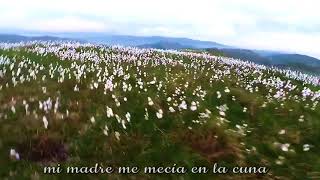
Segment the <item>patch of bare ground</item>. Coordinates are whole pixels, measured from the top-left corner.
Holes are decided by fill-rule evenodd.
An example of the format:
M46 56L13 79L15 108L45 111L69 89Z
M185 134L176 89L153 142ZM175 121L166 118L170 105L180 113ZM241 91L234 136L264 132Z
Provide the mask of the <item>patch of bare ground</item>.
M240 158L240 151L238 147L238 145L228 142L226 138L219 136L219 135L215 130L211 129L209 130L204 130L200 131L190 130L184 133L181 137L182 142L188 146L194 151L198 153L208 161L211 162L215 162L219 160L230 159L236 159Z
M67 146L60 141L54 138L50 137L46 135L43 135L36 138L31 139L29 142L25 142L21 144L18 148L19 152L21 152L21 158L27 160L44 164L62 162L66 161L68 157Z

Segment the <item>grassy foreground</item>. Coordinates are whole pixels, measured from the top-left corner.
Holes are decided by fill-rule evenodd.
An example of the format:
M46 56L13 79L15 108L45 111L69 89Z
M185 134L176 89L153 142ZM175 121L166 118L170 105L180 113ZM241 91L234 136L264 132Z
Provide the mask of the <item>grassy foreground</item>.
M320 108L318 104L320 97L320 89L314 77L304 76L226 58L196 53L184 53L128 48L56 43L33 43L21 45L3 45L0 52L0 179L147 179L258 179L320 179ZM125 175L117 173L105 174L70 174L48 175L43 173L44 166L61 166L64 170L69 166L93 166L97 163L104 167L110 166L115 168L123 166L138 167L142 170L136 174ZM215 163L225 167L244 166L264 166L269 169L267 174L250 173L244 174L236 174L229 172L225 174L215 174L211 171ZM148 166L165 167L184 167L189 171L183 174L143 174L143 168ZM199 174L190 173L190 169L196 166L207 166L210 172Z

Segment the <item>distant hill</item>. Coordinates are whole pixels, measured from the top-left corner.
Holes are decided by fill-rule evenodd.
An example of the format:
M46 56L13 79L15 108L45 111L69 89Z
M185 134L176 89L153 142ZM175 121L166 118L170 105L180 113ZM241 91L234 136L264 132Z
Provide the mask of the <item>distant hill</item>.
M201 48L201 49L206 48L230 48L230 46L225 45L214 42L208 41L195 40L187 38L179 38L159 36L137 36L117 35L113 35L101 33L61 33L59 34L53 34L62 37L66 37L86 40L87 42L101 43L109 45L119 45L128 46L147 47L151 47L151 48L156 46L161 47L165 49L169 49L173 44L177 44L172 47L177 46L180 50L180 45L184 47Z
M286 68L305 72L313 74L320 74L320 60L309 56L298 54L291 54L273 51L259 51L243 49L222 49L210 48L204 50L208 52L208 53L212 52L216 53L220 53L220 55L235 58L252 62L260 64L282 68Z
M191 49L195 48L192 46L188 46L180 44L181 43L166 41L159 41L159 42L152 44L146 44L137 46L137 47L142 48L146 48L163 49L172 49L176 50L187 49Z
M284 67L299 70L303 71L307 71L316 73L320 74L320 60L309 56L297 54L276 54L278 55L274 55L268 56L268 58L271 63L272 64L279 67Z
M0 42L14 43L21 42L32 41L37 40L48 41L65 40L72 40L67 38L62 38L50 36L24 36L20 35L4 34L0 34Z
M320 60L317 59L309 56L297 54L276 54L278 55L274 55L268 56L268 57L273 64L286 64L293 63L291 64L300 63L307 64L313 66L320 65Z
M252 51L258 54L263 57L266 57L274 55L283 54L289 54L288 52L282 51L278 51L264 50L257 50L253 49Z
M257 63L257 64L270 65L269 59L262 56L257 53L256 54L253 50L243 49L220 49L224 54L225 56L232 57L237 59L246 60Z

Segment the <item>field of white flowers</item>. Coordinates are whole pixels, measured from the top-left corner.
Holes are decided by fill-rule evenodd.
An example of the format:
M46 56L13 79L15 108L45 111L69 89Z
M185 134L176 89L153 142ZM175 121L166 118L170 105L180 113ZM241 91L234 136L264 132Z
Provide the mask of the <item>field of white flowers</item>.
M90 166L96 163L111 166L171 166L175 164L186 167L201 166L212 166L215 162L228 166L265 166L271 169L266 175L245 174L241 175L228 174L224 175L203 174L165 175L136 174L130 178L145 179L157 178L162 179L192 179L196 178L209 179L216 177L220 179L313 179L320 178L320 104L320 78L293 71L268 67L225 57L219 57L204 53L199 53L130 48L117 46L109 47L101 45L59 42L30 42L12 44L4 43L0 44L0 179L59 179L59 176L43 175L43 166L59 164L63 166ZM125 175L111 174L107 175L68 175L63 179L95 179L105 177L112 179L129 178Z

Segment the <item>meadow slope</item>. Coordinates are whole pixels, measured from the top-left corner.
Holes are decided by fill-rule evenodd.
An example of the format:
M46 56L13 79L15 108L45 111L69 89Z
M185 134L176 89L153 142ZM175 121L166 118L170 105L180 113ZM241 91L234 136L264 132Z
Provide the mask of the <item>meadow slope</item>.
M0 49L0 179L68 179L96 179L104 177L111 179L211 179L215 177L219 179L305 179L320 178L320 158L319 154L320 142L320 82L318 77L307 75L298 72L277 69L224 57L218 57L203 53L199 53L130 48L117 46L109 47L101 45L59 42L29 42L12 44L2 43ZM188 172L184 174L149 174L139 173L129 176L115 173L94 175L67 175L63 173L56 176L43 174L43 166L62 164L61 167L74 166L93 166L96 162L104 166L137 166L141 168L147 166L183 166L189 169L194 166L204 166L211 167L215 163L226 166L265 166L269 168L268 174L232 174L218 175L210 172L200 175Z

